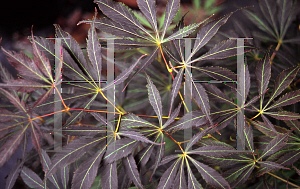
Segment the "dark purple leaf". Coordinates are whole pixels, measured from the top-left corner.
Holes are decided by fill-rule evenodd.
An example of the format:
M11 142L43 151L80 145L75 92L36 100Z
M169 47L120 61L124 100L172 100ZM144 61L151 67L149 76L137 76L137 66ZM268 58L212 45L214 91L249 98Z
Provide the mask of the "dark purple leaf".
M203 47L217 32L222 25L226 23L228 19L233 13L229 13L229 14L217 19L210 22L202 26L197 34L197 38L194 45L192 52L190 56L191 57Z
M159 35L158 28L157 28L156 11L156 4L155 0L137 0L137 3L141 12L143 13L146 18L152 26L157 36Z
M114 48L117 50L125 50L137 48L146 47L155 47L156 45L154 43L150 43L140 42L129 39L114 39Z
M105 144L104 147L103 147L91 157L82 163L80 165L73 176L72 183L72 188L79 188L81 189L90 188L94 181L96 176L97 176L98 167L101 161L101 160L106 148Z
M43 183L43 182L39 176L34 172L30 169L24 166L22 169L21 174L21 176L23 180L29 187L38 189L43 188L44 188Z
M201 189L203 188L196 178L195 177L187 161L186 160L187 164L188 180L188 188L191 189L189 188L194 189Z
M235 106L236 106L236 103L232 102L219 88L212 84L208 83L203 83L202 85L206 90L207 93L210 100L211 101L215 101L224 103L231 104Z
M139 23L137 19L132 13L130 9L123 4L121 3L116 3L110 0L96 0L95 2L97 3L101 11L108 17L114 21L132 28L135 30L142 31L152 38L151 40L155 40L153 36Z
M161 36L161 40L163 40L166 33L167 29L170 25L172 21L179 9L180 5L180 0L169 0L166 7L165 13L165 17L163 26L163 30Z
M171 111L172 111L172 107L175 99L178 93L182 83L182 77L184 69L183 67L176 75L176 76L172 84L170 96L170 100L171 100L170 105L169 116ZM173 0L169 0L171 1Z
M145 120L144 120L137 116L131 113L128 114L124 116L122 116L121 123L121 125L119 126L124 127L132 128L137 127L156 127L156 126L149 122Z
M240 186L245 183L253 171L253 170L255 167L255 165L253 164L247 164L242 166L236 167L225 172L224 173L223 175L225 179L229 182L232 188L236 188L236 187Z
M94 146L107 138L105 137L101 137L103 138L81 138L73 141L62 147L62 151L56 153L52 161L52 165L45 176L45 179L52 175L58 170L70 164L80 158L86 152Z
M114 132L114 128L112 124L108 121L106 121L106 119L98 113L94 112L91 112L91 113L97 121L98 121L106 125L107 125L108 132Z
M62 130L62 133L67 135L74 136L94 136L101 133L106 133L106 129L105 128L97 127L88 126L82 125L72 125L65 128L65 126Z
M141 182L140 177L140 175L138 171L136 163L131 153L129 156L123 158L122 161L126 171L127 175L133 182L137 188L141 188L144 189L144 187Z
M174 182L175 177L181 161L181 158L178 158L177 161L174 162L164 173L160 179L160 181L158 185L157 189L167 189L171 188L171 187Z
M286 169L290 170L290 169L283 166L277 163L269 161L258 161L259 164L264 167L268 168L268 172L272 170L281 169ZM260 176L266 172L264 172L258 175L259 176Z
M146 143L148 143L156 145L163 145L165 144L157 143L156 143L150 140L146 137L141 134L141 133L133 131L122 131L117 133L122 136L123 136L139 141Z
M265 110L267 110L276 108L289 105L294 104L300 101L300 90L296 90L298 91L292 91L294 92L287 93L281 97L272 105Z
M293 164L294 163L299 160L300 156L300 150L298 149L299 150L292 151L282 156L277 162L278 163L284 166L289 166Z
M235 149L233 149L228 147L220 146L213 146L210 145L201 147L198 148L187 152L187 154L195 154L204 156L215 157L221 157L229 155L235 153L244 153L248 151L233 150Z
M128 138L129 139L123 139L115 141L107 146L107 150L103 159L105 164L110 164L113 162L117 161L117 160L127 156L128 154L132 153L133 149L140 143L136 141L136 140ZM164 146L163 144L162 146Z
M109 164L105 166L101 176L101 185L103 189L111 189L118 188L118 184L117 167L116 162Z
M298 169L294 166L292 166L296 171L299 176L300 176L300 170Z
M205 181L215 187L222 188L230 188L230 186L229 184L217 171L210 167L194 159L189 156L188 156L192 163L194 164L198 171L202 176Z
M152 173L150 177L150 181L152 178L152 177L154 174L160 162L164 155L165 147L165 145L158 145L160 146L155 146L156 150L156 154L155 159L154 168ZM155 141L162 143L164 143L164 135L161 133L159 133L157 137L157 140Z
M245 123L244 133L245 137L245 142L248 149L252 152L254 151L253 136L252 126L249 123L248 125L246 121Z
M11 169L6 180L5 189L12 189L15 184L16 181L22 169L24 162L25 161L17 161L16 165Z
M41 163L42 161L42 166L43 170L45 173L46 174L49 169L52 165L52 163L47 153L42 149L41 151L42 153L42 158ZM56 175L54 174L50 176L49 179L56 188L60 188L60 185L57 183L59 183Z
M173 185L173 189L187 189L186 178L185 179L184 164L184 159L182 159L179 171L178 172Z
M262 114L261 115L261 116L265 124L264 124L267 128L271 130L276 134L278 134L273 125L269 120L267 117Z
M147 83L146 87L148 88L148 94L150 103L152 106L155 112L158 117L159 123L161 128L162 126L162 105L161 98L159 92L156 87L151 80L149 76L145 73L146 75L148 85Z
M280 111L282 112L265 112L265 114L270 116L276 119L281 120L295 120L300 119L300 115L297 113L285 111Z
M287 142L288 136L290 134L286 133L288 134L280 135L279 135L270 141L270 143L268 144L259 158L259 159L263 159L262 158L270 155L273 154L282 148Z
M15 151L17 150L23 139L27 127L18 131L17 131L7 139L7 140L0 148L0 169L4 164L5 162L9 160Z
M163 129L170 125L170 124L174 122L175 119L178 115L179 114L182 102L178 105L178 106L173 112L170 116L168 120L167 120L163 126Z
M185 150L187 151L195 144L205 136L211 128L206 128L208 129L203 130L200 132L194 135L189 141L186 146Z

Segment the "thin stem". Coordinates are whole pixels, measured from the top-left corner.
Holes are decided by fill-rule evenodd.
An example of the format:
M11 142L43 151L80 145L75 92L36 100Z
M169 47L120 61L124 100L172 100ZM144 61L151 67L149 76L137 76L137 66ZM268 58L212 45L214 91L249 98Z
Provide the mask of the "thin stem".
M275 58L276 53L279 49L282 43L282 42L283 41L279 40L274 52L273 53L270 59L270 61L271 65L273 62L274 56Z

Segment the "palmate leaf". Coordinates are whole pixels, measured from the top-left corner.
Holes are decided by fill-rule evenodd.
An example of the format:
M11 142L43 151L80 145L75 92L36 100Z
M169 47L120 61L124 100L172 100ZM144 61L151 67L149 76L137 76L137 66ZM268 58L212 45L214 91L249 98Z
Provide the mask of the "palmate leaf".
M244 133L245 139L245 143L248 149L252 152L254 152L253 134L252 126L249 123L245 122Z
M161 98L159 92L156 87L151 80L149 76L145 73L146 75L148 85L147 83L146 87L148 88L148 94L150 103L152 106L155 112L158 117L159 123L161 128L162 126L162 105Z
M231 11L231 13L220 18L212 21L202 26L198 33L197 34L197 38L194 45L193 49L187 61L188 62L191 58L197 52L214 36L222 25L226 23L228 19L233 13Z
M202 189L202 186L201 185L196 178L193 173L188 162L187 158L185 158L187 167L188 177L188 188L195 189Z
M262 166L268 168L268 172L272 170L281 169L286 169L290 170L290 169L283 166L277 163L269 161L259 161L258 163ZM264 173L261 173L257 176L260 176L266 172L262 172Z
M21 176L23 180L29 187L34 188L41 189L39 188L44 188L43 183L43 182L39 176L34 172L30 169L24 166L22 169L20 176Z
M232 188L234 188L240 186L245 183L250 176L253 171L254 167L255 169L255 164L246 164L241 166L235 167L223 173L224 178L229 182Z
M156 170L157 169L160 162L164 155L165 149L165 145L158 145L160 146L155 146L156 150L156 155L153 171L150 177L150 181L152 178L152 177L154 174ZM164 143L165 142L164 137L165 136L161 133L160 132L157 136L156 140L155 141L162 143Z
M160 189L167 189L171 188L171 187L173 183L178 169L180 164L180 162L182 158L178 158L164 173L161 178L157 188Z
M82 138L75 140L74 140L65 146L63 146L62 151L56 153L52 161L52 165L48 171L47 172L44 179L46 179L53 174L58 170L70 164L75 161L83 155L83 154L94 146L98 144L102 141L106 139L106 137L101 137L103 138Z
M274 103L265 110L267 110L276 108L289 105L294 104L300 101L300 90L296 90L298 91L292 91L294 92L287 93L281 97Z
M149 122L131 113L128 114L124 116L122 116L121 123L121 127L126 127L130 128L139 127L156 127L156 126Z
M280 158L277 162L278 163L284 166L289 166L296 162L298 159L299 161L300 155L300 149L296 149L298 150L292 151L287 153L281 157Z
M174 122L175 119L178 115L179 114L182 103L182 101L178 106L173 112L170 116L168 120L166 121L162 127L163 129L170 125L170 124Z
M42 158L41 163L42 161L42 167L44 172L45 172L46 174L49 169L51 165L52 167L52 163L47 153L42 149L41 152ZM49 176L49 179L56 188L60 188L61 186L60 187L58 179L56 175L57 174L53 174L53 176L52 174L50 178Z
M98 167L104 154L106 147L105 145L102 145L102 148L96 152L93 156L88 159L81 164L80 165L77 170L76 170L72 180L72 188L79 188L81 189L90 188L93 183L94 180L97 175Z
M235 106L236 106L236 103L232 102L219 88L212 84L208 83L203 83L202 85L206 90L206 94L207 92L210 101L215 101L224 103L231 104Z
M120 24L128 26L135 29L135 30L142 31L146 34L152 38L147 40L155 40L151 34L139 23L137 19L132 13L129 9L129 8L125 6L126 5L120 3L116 3L110 0L96 0L95 2L97 3L101 11L108 17L114 21L120 23Z
M127 69L125 70L119 75L117 77L115 80L108 84L103 88L100 90L104 91L116 85L118 85L126 80L130 74L131 74L133 70L139 62L145 55L142 55L138 60Z
M189 160L194 164L198 171L207 183L208 183L214 186L214 187L221 188L230 188L230 186L229 184L217 171L210 167L194 159L189 156L188 155Z
M157 45L153 43L148 43L135 41L130 39L114 39L114 48L117 50L124 50L137 48L146 47L154 47Z
M136 163L131 153L129 156L123 158L122 161L125 168L126 172L130 179L131 180L132 180L137 188L145 189L141 182L140 177L140 175L138 171Z
M94 112L91 112L91 113L97 121L101 122L102 123L107 125L107 130L108 132L112 132L112 133L114 132L114 128L112 124L108 121L106 121L106 119L98 113Z
M300 114L292 112L285 111L281 111L279 112L264 112L264 114L268 115L276 119L281 120L295 120L300 119Z
M118 182L117 169L116 162L113 162L113 163L105 165L101 177L101 185L103 189L111 189L118 188Z
M156 9L155 0L137 0L137 4L138 4L140 10L153 27L156 34L158 37L159 32L158 32L156 16Z
M211 128L205 128L207 129L203 130L200 132L194 135L189 141L186 146L185 151L188 152L190 148L204 137L208 132Z
M237 49L243 47L244 49L243 53L245 53L256 49L256 47L255 47L246 41L245 41L243 46L237 46L237 40L232 39L228 39L230 40L223 41L217 44L212 48L205 54L199 57L189 61L188 64L191 64L198 61L208 60L217 59L223 59L229 57L236 56L237 54Z
M235 153L245 153L245 151L237 150L235 150L229 147L219 146L208 145L206 146L200 147L196 149L188 151L187 154L195 154L203 156L216 157L220 157L229 155Z
M124 157L128 156L139 143L139 142L133 139L127 138L129 139L125 139L117 140L107 146L107 149L103 159L105 164L110 164Z
M187 189L186 178L185 179L184 164L184 158L182 158L182 159L179 170L176 176L173 186L174 189Z
M278 134L276 130L273 125L266 116L262 115L261 116L262 118L265 124L264 124L267 128L272 130L274 133Z
M69 180L69 166L65 166L67 167L62 168L60 174L61 181L64 189L67 189L68 184Z
M278 135L278 136L271 140L264 150L260 157L259 156L258 160L275 153L276 152L282 148L287 142L288 137L289 133L282 135Z
M180 5L180 0L169 0L166 7L165 13L165 17L163 26L163 30L161 35L161 39L162 41L164 37L166 33L166 32L172 21L179 9Z
M288 87L295 77L300 68L299 66L295 66L293 67L292 67L283 71L279 74L275 80L275 82L274 86L273 91L269 100L266 106L279 95L280 95L282 91Z

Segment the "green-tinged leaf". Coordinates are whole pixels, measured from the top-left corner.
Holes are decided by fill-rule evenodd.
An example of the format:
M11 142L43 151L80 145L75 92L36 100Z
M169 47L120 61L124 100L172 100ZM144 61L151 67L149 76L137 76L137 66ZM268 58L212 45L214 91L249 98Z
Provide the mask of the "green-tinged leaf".
M44 102L49 98L50 98L50 95L53 94L54 89L55 91L54 87L51 87L50 89L39 97L31 107L29 111L29 112L34 109L39 105Z
M268 144L259 158L259 159L263 159L262 158L270 155L273 154L282 148L287 142L288 136L290 134L286 133L288 134L280 135L279 135L270 141L269 144Z
M275 20L275 16L278 14L276 8L276 3L272 2L274 1L266 0L262 0L258 2L262 13L272 27L273 31L275 31L275 33L277 37L279 36L278 31L277 20Z
M20 176L21 176L23 180L29 187L38 189L43 188L44 188L43 183L43 182L39 176L34 172L30 169L24 166L22 169Z
M217 44L206 53L198 58L192 60L187 63L189 64L194 63L194 62L206 60L221 59L238 55L237 50L239 48L244 48L243 54L244 53L257 49L254 46L249 43L245 41L243 46L237 46L237 40L232 39L228 39L230 40L223 41Z
M107 146L107 150L103 159L105 164L110 164L126 156L131 153L132 153L133 149L140 143L136 141L136 140L128 138L129 139L125 139L117 140Z
M122 161L125 168L125 170L131 181L133 181L133 182L137 188L145 189L141 182L140 175L138 171L136 163L131 153L129 156L123 158Z
M175 177L181 161L181 158L178 158L177 161L174 162L164 173L160 179L160 181L157 188L160 189L167 189L171 188L171 187L174 182Z
M76 170L72 180L72 188L78 188L83 189L90 188L97 175L98 169L98 167L101 161L103 155L107 146L103 145L98 152L97 152L91 157L82 163L80 165L77 170Z
M278 5L278 11L277 15L279 22L280 34L283 35L284 35L284 28L288 28L286 27L290 25L286 22L288 21L288 17L290 17L293 11L291 11L293 8L293 1L281 0Z
M138 164L141 168L140 173L143 174L145 170L145 166L149 159L153 151L154 147L154 145L150 144L149 145L142 149L137 155Z
M182 101L178 106L173 112L170 116L168 120L167 120L163 126L163 129L170 125L170 124L174 122L175 119L178 115L179 114L182 103Z
M105 166L103 171L101 175L101 185L103 189L116 189L118 188L118 184L117 167L116 162L109 164Z
M210 111L209 100L207 94L201 84L199 83L192 82L192 95L198 105L199 106L200 106L202 111L205 116L206 114L206 118L209 122L212 127L213 125L213 123L210 115Z
M92 112L91 113L97 121L98 121L106 125L107 125L107 131L110 132L114 132L114 128L112 124L108 121L106 121L106 120L102 115L101 117L100 113Z
M276 38L276 36L274 32L269 26L269 25L264 22L260 19L258 15L248 10L244 9L245 10L242 10L249 20L253 23L260 29L270 34Z
M118 37L123 37L138 38L147 40L149 39L145 37L138 32L138 30L136 30L126 25L122 24L119 23L107 18L103 18L101 19L96 19L95 22L95 27L104 32L114 35ZM81 21L77 24L85 23L90 24L92 23L92 20L83 20L85 21Z
M123 136L139 141L146 143L148 143L156 145L165 145L161 143L156 143L150 140L146 137L141 134L141 133L133 131L122 131L117 133L122 136Z
M244 165L236 167L235 167L223 173L224 178L229 182L232 188L236 188L236 187L240 186L245 183L251 174L254 168L255 168L255 164L246 164L248 165Z
M157 47L154 51L143 60L138 69L129 79L129 80L123 90L125 89L130 82L136 75L142 71L144 71L146 68L147 67L155 60L159 47Z
M148 85L147 83L146 87L148 88L148 94L150 103L155 111L159 121L160 127L162 127L162 105L161 98L159 92L156 87L151 80L149 76L145 73L146 75Z
M137 116L131 113L128 114L124 116L122 116L121 121L121 127L126 127L130 128L135 127L156 127L156 126L149 122L145 120L144 120Z
M220 188L230 188L230 186L229 184L217 171L210 167L194 159L189 156L188 157L195 166L205 181L215 187Z
M117 50L126 50L135 48L148 47L154 47L157 45L153 43L148 43L135 41L130 39L114 39L114 48Z
M300 119L300 114L292 112L284 111L280 111L282 112L264 112L264 114L268 115L276 119L281 120L295 120Z
M190 167L187 158L186 160L187 167L188 177L188 188L191 189L203 189L201 185L195 177Z
M186 178L185 179L184 164L184 159L183 157L180 165L180 168L178 172L174 181L173 188L176 189L187 189Z
M163 26L163 30L161 36L161 40L163 40L167 30L176 14L178 12L180 5L180 0L169 0L166 7L165 13L165 17Z
M287 93L278 99L273 105L269 106L266 110L272 109L280 107L289 105L294 104L300 101L300 90L296 90L298 91L292 91L294 92Z
M276 130L273 125L267 117L262 114L261 116L265 124L263 125L265 126L269 129L273 131L271 132L275 132L273 133L278 134Z
M212 84L208 83L204 83L201 85L205 88L208 95L210 101L215 101L224 103L231 104L235 106L236 106L236 103L232 102L219 88Z
M289 130L281 127L275 126L273 127L277 130L276 131L275 133L271 128L267 127L265 123L263 122L255 121L250 122L261 132L267 136L272 137L272 138L277 136L278 132L282 134L286 134Z
M119 75L117 77L115 80L108 84L103 88L102 87L101 91L104 91L116 85L118 85L125 81L132 72L133 70L139 62L145 55L142 55L138 60L127 69L125 70Z
M209 145L207 146L203 146L193 150L188 151L187 154L195 154L203 156L216 157L221 157L229 155L235 153L244 153L248 151L245 151L235 150L229 147L221 146L215 146Z
M87 51L88 55L93 67L93 70L96 70L96 76L93 75L93 79L96 80L101 81L99 80L101 80L102 61L101 51L101 47L98 40L97 34L95 30L95 23L96 15L98 14L95 14L91 27L88 32L87 47ZM99 81L99 85L100 85L100 83Z
M31 59L23 53L21 52L19 53L12 51L7 50L2 47L1 48L1 49L4 53L6 56L8 60L20 74L21 75L27 78L30 78L38 80L42 80L46 82L48 81L44 76L43 74L38 67L38 66L33 59Z
M45 175L45 179L46 179L52 175L58 170L70 164L75 161L82 156L86 152L94 146L107 138L105 137L101 137L103 138L81 138L73 141L62 147L62 151L56 153L52 161L52 165Z
M264 167L268 168L268 172L272 170L281 169L286 169L290 170L290 169L283 166L277 163L269 161L258 161L259 164ZM260 176L265 173L262 173L257 176Z
M9 137L5 143L0 148L0 169L4 164L4 163L8 161L16 150L17 150L22 141L23 140L26 129L28 126L25 128L15 132L12 136Z
M150 23L154 29L155 32L157 36L159 35L158 28L157 28L156 11L156 4L155 0L137 0L137 3L141 12L143 13L146 18Z
M75 58L76 62L78 62L90 79L92 79L92 78L87 70L88 66L87 62L83 53L80 46L70 34L62 30L60 26L56 24L55 23L55 28L57 37L62 38L62 43L64 48L69 52L71 56Z
M172 130L178 130L190 128L194 126L196 126L196 127L204 125L207 121L206 117L205 116L202 112L203 111L195 110L197 111L193 111L189 112L179 119L179 121L178 121L168 129L167 128L167 132L171 131Z
M19 176L23 166L24 162L25 161L17 161L15 165L10 171L7 178L6 179L5 189L12 189L15 184L16 181L18 177Z
M178 93L182 83L182 79L184 68L181 68L179 72L177 73L175 78L172 84L172 88L170 89L172 89L170 95L171 99L170 97L171 103L170 101L170 106L169 115L172 110L172 108L174 101L174 100ZM169 0L171 1L173 0Z
M96 0L95 2L97 3L101 11L108 17L114 21L132 28L139 31L142 31L148 35L154 40L156 39L139 23L137 19L133 14L131 10L123 4L121 3L116 3L110 0Z
M101 133L106 133L106 128L100 127L94 127L82 125L73 125L66 127L62 128L62 133L67 135L74 136L94 136Z
M194 23L190 25L183 27L185 28L179 29L179 30L168 37L162 40L164 41L160 42L163 43L174 40L179 38L183 38L189 35L201 24L205 21L207 20L207 19L205 20L200 23L196 24Z
M193 55L194 55L214 36L222 25L226 23L228 19L233 13L229 13L229 14L217 19L210 22L202 26L197 34L197 38L194 45L193 49L190 56L187 61L189 61Z
M299 66L295 66L293 67L292 67L283 71L279 74L275 80L275 82L274 86L273 91L269 100L266 106L274 99L279 95L280 95L282 91L288 87L295 77L297 73L300 68Z
M204 137L208 132L211 128L207 128L207 129L201 131L193 136L189 141L186 146L185 150L186 152L189 151L190 148Z

